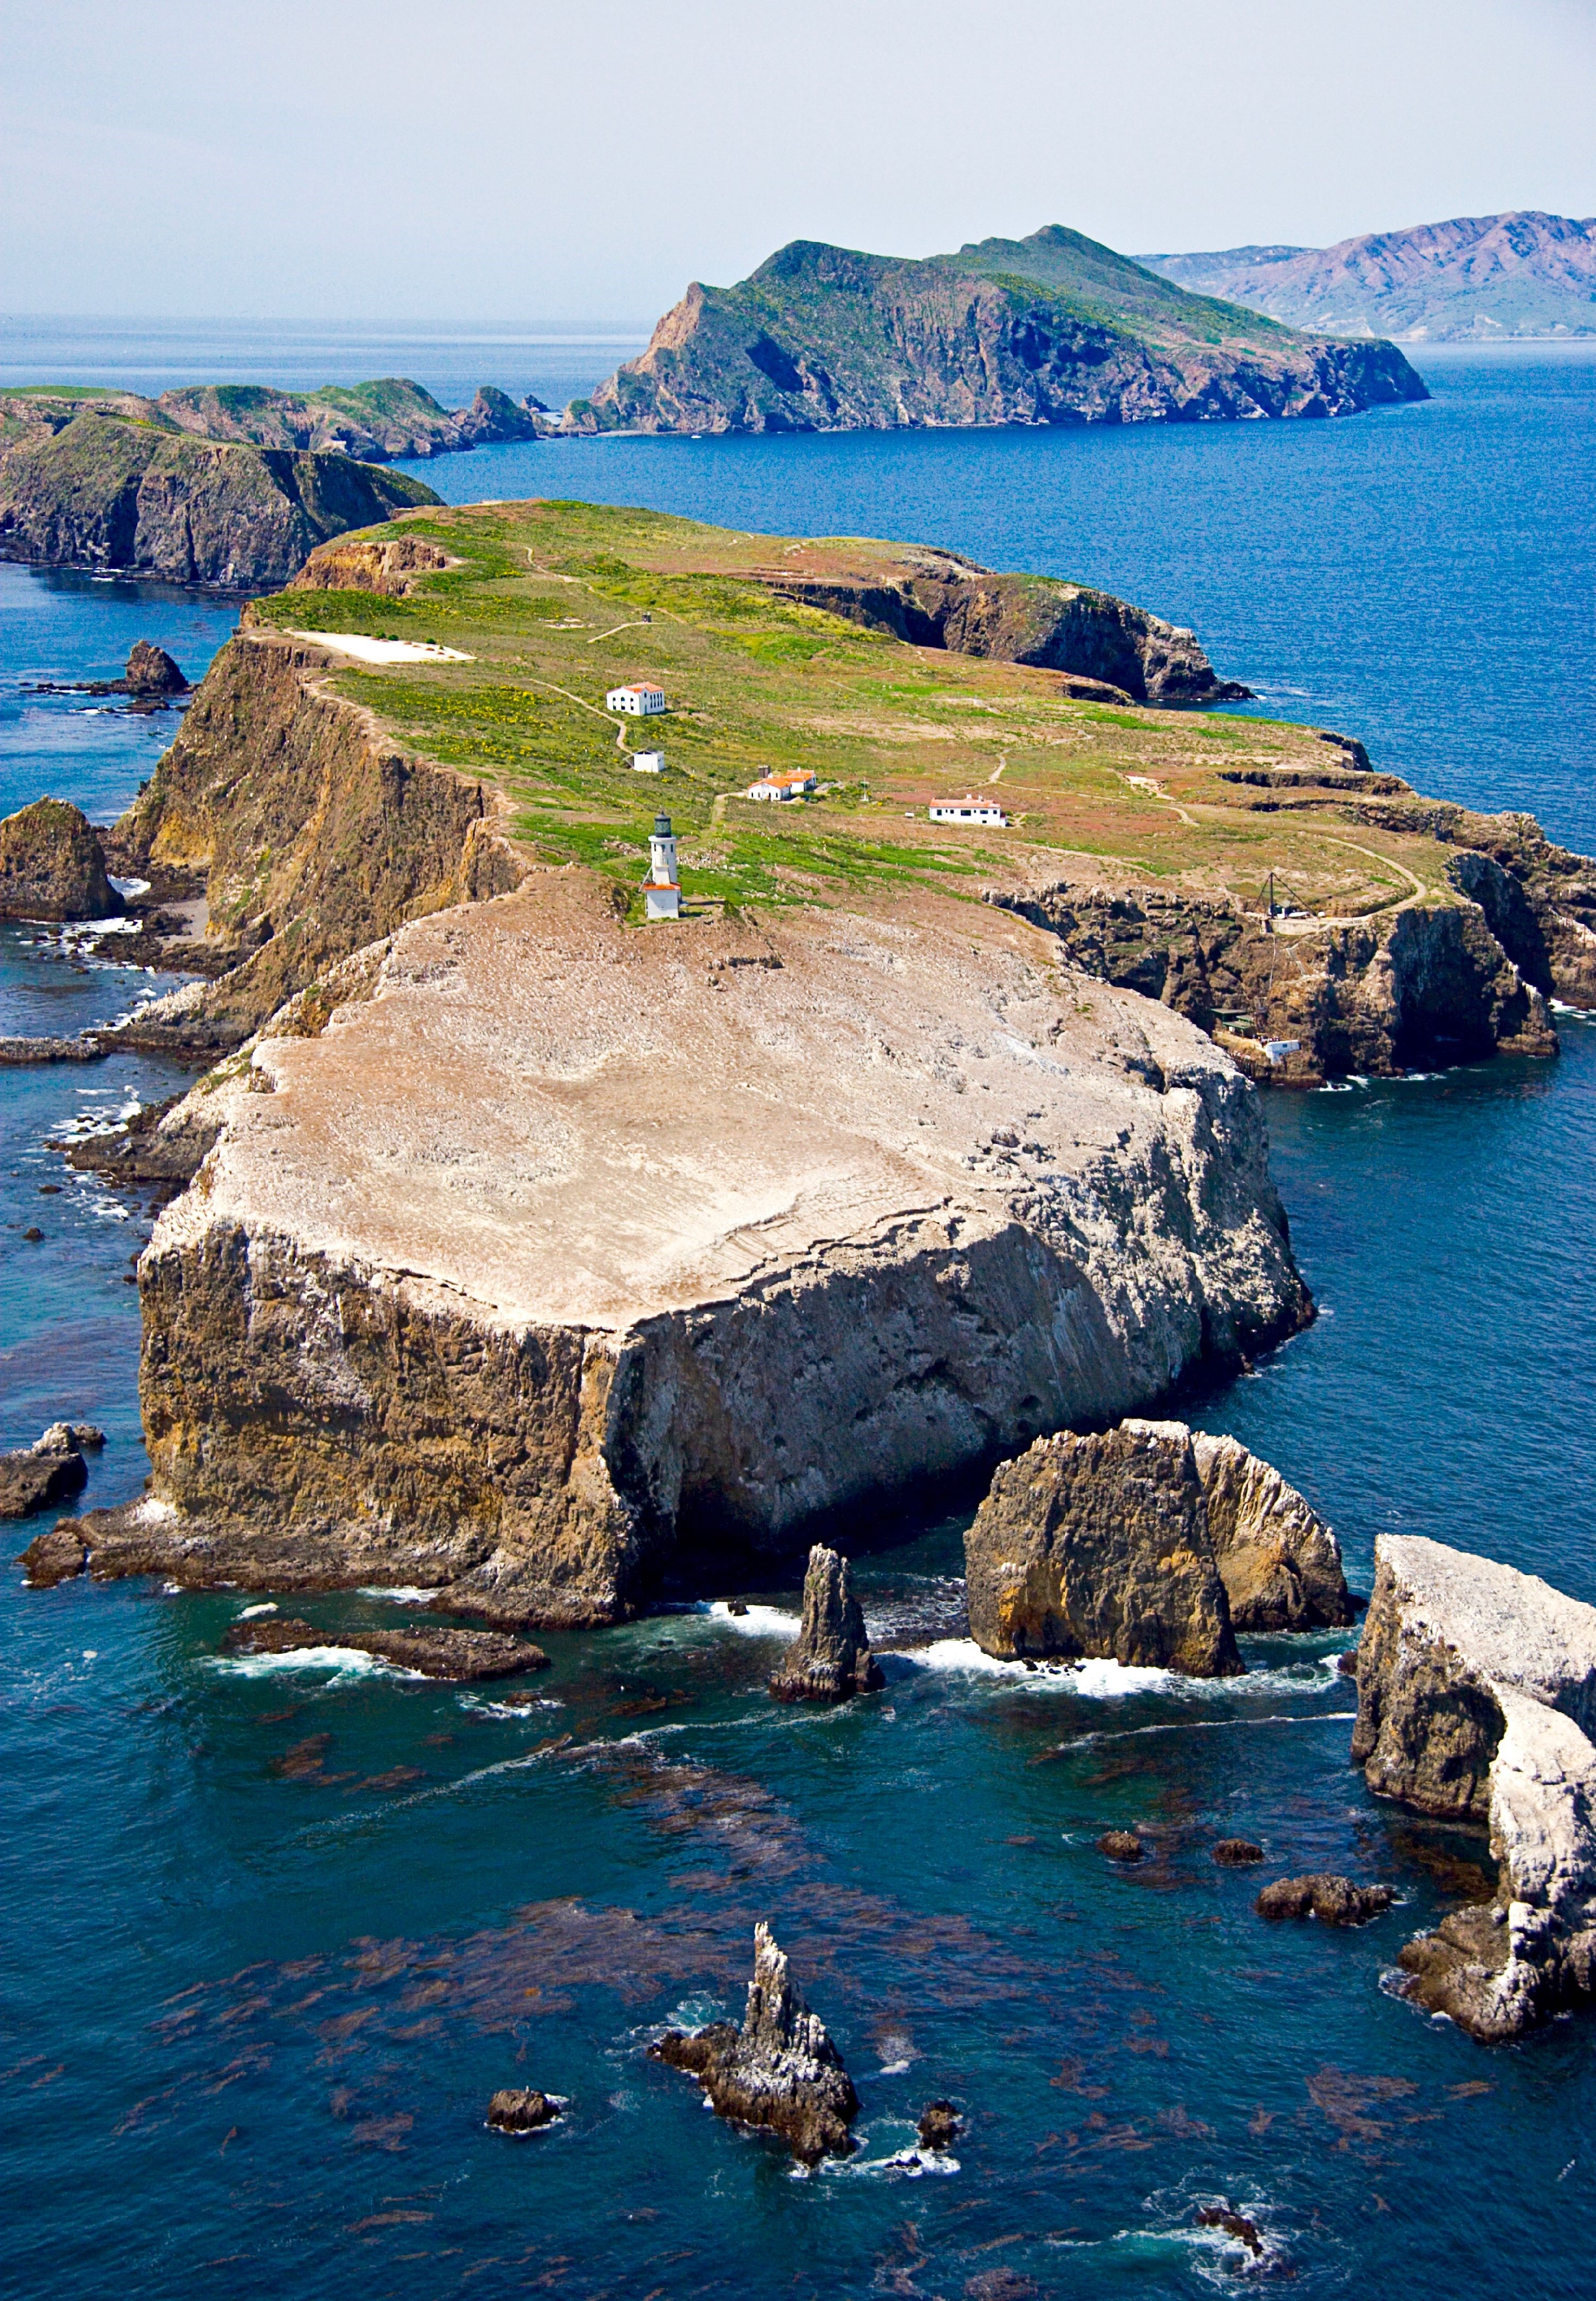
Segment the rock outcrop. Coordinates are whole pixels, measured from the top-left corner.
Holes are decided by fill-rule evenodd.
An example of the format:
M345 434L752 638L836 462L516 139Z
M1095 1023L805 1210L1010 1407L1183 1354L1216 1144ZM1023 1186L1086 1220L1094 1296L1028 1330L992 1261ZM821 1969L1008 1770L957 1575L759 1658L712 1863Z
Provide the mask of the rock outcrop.
M122 684L127 692L138 696L171 696L188 691L190 683L173 657L166 650L147 640L138 640L131 648L123 674Z
M82 1490L88 1475L83 1449L104 1445L104 1434L91 1426L58 1422L48 1427L30 1447L0 1453L0 1518L20 1519L69 1499Z
M224 1636L223 1652L230 1654L282 1654L318 1648L362 1653L425 1677L456 1682L493 1679L549 1667L548 1655L528 1641L497 1632L427 1626L367 1631L325 1630L297 1619L270 1617L236 1622Z
M801 1631L769 1681L772 1694L780 1701L838 1701L881 1687L883 1676L870 1650L862 1611L851 1590L848 1561L836 1552L817 1544L810 1550L804 1586Z
M1500 1875L1495 1907L1457 1912L1401 1954L1415 1997L1485 2040L1514 2036L1596 1985L1596 1610L1566 1597L1538 1578L1419 1537L1381 1536L1377 1542L1375 1586L1358 1656L1358 1716L1351 1752L1373 1790L1438 1816L1486 1822Z
M780 594L915 644L1079 674L1069 689L1101 687L1124 700L1202 706L1246 699L1252 690L1218 677L1193 633L1104 592L1049 578L995 573L957 555L927 549L902 555L900 574L806 576L790 570L762 578Z
M1203 1490L1208 1533L1227 1596L1233 1627L1239 1632L1302 1631L1351 1624L1354 1612L1334 1533L1273 1467L1248 1452L1233 1437L1193 1433L1193 1452Z
M539 2130L556 2121L565 2104L562 2097L551 2096L534 2088L504 2088L494 2093L489 2104L485 2123L492 2129L514 2136Z
M1189 1432L1183 1425L1129 1420L1098 1436L1061 1432L1000 1467L965 1538L967 1602L972 1636L985 1652L1004 1658L1110 1658L1124 1664L1166 1668L1205 1678L1241 1672L1224 1590L1207 1530L1203 1495Z
M826 2155L848 2155L855 2146L849 2129L860 2104L840 2054L819 2017L808 2010L791 1983L786 1957L763 1921L755 1928L755 1969L741 2031L730 2022L715 2022L694 2033L669 2029L649 2050L656 2059L694 2073L718 2113L748 2126L771 2129L780 2135L800 2161L812 2165Z
M61 921L99 918L120 915L124 905L108 878L100 839L79 809L69 803L46 797L0 820L0 917Z
M1021 240L993 239L923 261L893 259L806 241L790 242L731 289L695 284L657 325L647 351L567 411L566 427L706 433L1338 415L1384 402L1427 397L1424 383L1394 346L1305 337L1230 306L1194 298L1101 245L1055 225Z
M1506 876L1484 857L1462 864L1458 901L1408 901L1373 919L1267 923L1224 902L1152 889L1115 894L1064 883L1021 893L993 890L987 899L1057 933L1074 962L1096 975L1162 1001L1217 1035L1251 1075L1290 1084L1313 1084L1338 1075L1389 1076L1435 1063L1472 1060L1496 1052L1552 1056L1558 1046L1545 993L1554 986L1544 960L1536 967L1523 940L1514 958L1497 930L1513 942ZM1349 779L1325 775L1319 795ZM1268 1045L1294 1051L1269 1056Z
M1255 1905L1259 1915L1271 1920L1315 1919L1321 1923L1337 1927L1360 1926L1390 1909L1395 1898L1394 1889L1383 1884L1360 1885L1344 1877L1329 1873L1313 1873L1273 1881L1258 1894Z
M918 2139L921 2149L937 2153L948 2152L958 2138L963 2120L956 2104L945 2098L940 2098L928 2104L922 2113L918 2123Z
M1229 1359L1299 1325L1308 1309L1268 1176L1257 1096L1219 1053L1166 1010L1057 979L1025 927L957 904L887 920L798 908L760 924L699 921L687 937L628 932L591 880L545 870L513 894L405 926L384 950L347 961L351 993L327 1016L319 986L206 1084L219 1134L192 1188L163 1215L139 1269L146 1334L140 1391L155 1484L149 1501L89 1527L93 1570L284 1589L395 1581L447 1586L447 1603L507 1623L575 1624L623 1619L670 1575L723 1577L728 1557L787 1554L806 1522L990 1460L1076 1416L1104 1419L1152 1400L1199 1358Z
M422 482L331 454L267 448L198 438L94 414L82 414L59 431L23 439L0 459L0 548L15 559L152 576L182 584L255 590L275 588L288 580L318 542L346 530L374 524L399 510L440 501Z

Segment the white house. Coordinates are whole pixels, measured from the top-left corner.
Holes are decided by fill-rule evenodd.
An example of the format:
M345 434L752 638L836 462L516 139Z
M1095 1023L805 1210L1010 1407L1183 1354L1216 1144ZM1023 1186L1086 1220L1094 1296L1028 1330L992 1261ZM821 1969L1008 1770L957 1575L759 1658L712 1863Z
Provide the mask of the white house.
M930 819L934 822L967 824L992 827L1006 827L1009 819L1003 808L993 800L977 800L972 794L967 794L961 799L933 802L928 809Z
M649 683L633 682L610 690L606 695L606 707L610 711L640 716L662 714L668 708L664 690Z
M676 850L670 816L663 813L656 815L654 832L650 839L650 871L644 885L646 919L651 921L681 917L681 899Z
M664 770L664 754L657 749L633 752L630 756L630 763L634 772L660 775Z
M756 782L747 788L745 796L751 800L780 802L799 799L815 788L817 780L812 772L802 770L790 770L773 773L766 769Z

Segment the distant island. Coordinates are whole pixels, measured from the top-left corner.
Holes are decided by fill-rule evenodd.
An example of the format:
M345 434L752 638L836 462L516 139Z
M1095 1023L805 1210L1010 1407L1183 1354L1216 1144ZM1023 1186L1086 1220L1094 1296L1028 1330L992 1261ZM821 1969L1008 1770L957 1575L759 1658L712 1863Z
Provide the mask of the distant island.
M198 385L151 397L98 387L43 386L0 391L0 554L38 564L121 571L188 584L244 589L273 588L288 581L319 543L402 510L438 503L436 492L414 478L372 468L397 457L422 457L537 437L553 421L539 401L517 404L496 386L480 387L469 407L450 411L409 379L391 378L297 395L253 384Z
M656 326L647 351L566 411L564 430L713 433L1332 416L1427 396L1423 381L1394 346L1309 336L1235 304L1193 294L1082 235L1054 224L1020 240L993 238L923 261L882 257L806 240L792 242L730 289L696 283Z
M1587 337L1596 333L1596 217L1577 220L1534 211L1512 211L1349 238L1326 248L1262 244L1208 253L1143 255L1138 262L1173 283L1201 295L1224 297L1299 328L1329 330L1343 335L1413 341L1489 340Z

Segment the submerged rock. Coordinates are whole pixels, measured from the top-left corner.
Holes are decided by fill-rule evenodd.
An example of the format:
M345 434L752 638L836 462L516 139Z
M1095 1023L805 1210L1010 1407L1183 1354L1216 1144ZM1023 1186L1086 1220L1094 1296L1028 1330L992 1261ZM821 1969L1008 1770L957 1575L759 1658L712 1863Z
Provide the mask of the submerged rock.
M510 2134L532 2132L556 2121L564 2104L561 2097L549 2096L540 2090L505 2088L495 2092L489 2104L486 2122L493 2129Z
M1341 1927L1362 1925L1389 1909L1395 1898L1393 1888L1382 1884L1361 1886L1340 1875L1315 1873L1274 1881L1258 1895L1255 1906L1259 1915L1270 1920L1315 1919L1321 1923Z
M1111 1658L1124 1664L1169 1668L1196 1676L1218 1677L1241 1673L1224 1585L1215 1559L1190 1432L1182 1424L1126 1420L1116 1430L1088 1437L1067 1431L1035 1442L1025 1454L1000 1466L965 1540L967 1600L972 1636L985 1652L999 1657Z
M46 797L0 820L0 917L61 921L102 918L121 914L124 904L110 883L99 836L78 807Z
M19 1519L68 1499L81 1491L88 1476L82 1449L104 1445L104 1434L91 1426L59 1422L49 1426L31 1446L0 1454L0 1517Z
M1264 2254L1264 2245L1256 2224L1248 2217L1224 2203L1199 2207L1195 2217L1197 2226L1219 2229L1243 2247L1257 2259Z
M810 1551L804 1588L801 1632L770 1679L771 1694L781 1701L837 1701L882 1686L882 1672L872 1654L860 1607L851 1590L848 1563L839 1552L817 1544Z
M1204 1494L1209 1535L1228 1598L1233 1627L1239 1632L1294 1631L1349 1625L1354 1618L1338 1542L1331 1528L1279 1472L1230 1437L1193 1433L1193 1451Z
M652 2057L695 2074L718 2113L751 2126L767 2128L780 2134L801 2161L813 2164L825 2155L847 2155L855 2146L848 2129L859 2106L855 2088L822 2021L808 2010L790 1982L787 1958L775 1943L767 1925L761 1921L755 1928L755 1970L741 2031L730 2022L714 2022L694 2033L669 2029L649 2050Z
M1378 1539L1375 1590L1358 1658L1358 1713L1351 1753L1372 1788L1433 1814L1486 1821L1500 1877L1495 1903L1455 1912L1401 1953L1412 1997L1487 2042L1514 2037L1596 1986L1596 1611L1534 1577L1417 1536Z
M532 1643L500 1632L430 1627L347 1632L324 1630L301 1619L274 1618L236 1622L224 1636L222 1652L232 1654L285 1653L313 1648L334 1648L364 1653L428 1677L454 1681L489 1679L549 1667L549 1657Z

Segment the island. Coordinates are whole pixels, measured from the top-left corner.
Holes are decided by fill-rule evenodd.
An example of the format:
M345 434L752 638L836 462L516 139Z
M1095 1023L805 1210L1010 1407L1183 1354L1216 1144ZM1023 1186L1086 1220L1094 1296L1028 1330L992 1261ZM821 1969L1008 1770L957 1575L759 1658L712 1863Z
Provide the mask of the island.
M565 412L565 429L708 433L1332 416L1429 396L1422 381L1394 345L1307 335L1239 305L1193 294L1077 232L1052 224L1022 239L989 238L943 256L898 260L801 239L785 246L734 288L694 284L656 326L648 349Z
M108 841L121 870L207 893L209 975L139 1015L120 1042L171 1045L213 1066L154 1132L194 1179L163 1217L140 1266L149 1496L70 1535L94 1572L280 1588L416 1582L501 1627L610 1621L740 1560L790 1552L840 1511L893 1507L1066 1428L1101 1427L1146 1409L1196 1368L1249 1358L1312 1315L1271 1181L1256 1086L1471 1050L1554 1054L1549 993L1591 965L1590 865L1549 844L1528 817L1484 818L1421 799L1341 735L1152 698L1160 683L1210 693L1222 683L1193 636L1085 586L988 571L927 547L738 534L636 509L540 501L420 511L321 547L291 588L249 608L146 791ZM1143 695L1072 668L1075 649L1113 641ZM669 854L678 915L648 923L649 852Z
M1596 331L1596 216L1578 219L1535 211L1514 211L1357 236L1324 249L1269 243L1203 253L1146 255L1137 259L1149 270L1194 293L1230 299L1299 328L1414 342L1587 339Z
M372 469L396 457L423 457L536 437L552 422L539 402L518 406L494 386L482 386L468 407L452 412L405 378L298 394L245 384L185 387L154 397L89 387L50 386L0 390L0 555L38 564L158 577L176 583L235 590L274 589L288 580L319 542L410 507L438 503L436 492L409 475Z

